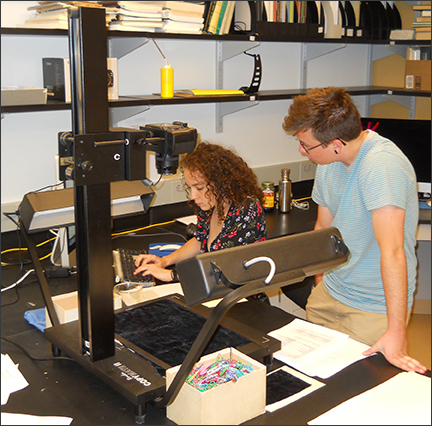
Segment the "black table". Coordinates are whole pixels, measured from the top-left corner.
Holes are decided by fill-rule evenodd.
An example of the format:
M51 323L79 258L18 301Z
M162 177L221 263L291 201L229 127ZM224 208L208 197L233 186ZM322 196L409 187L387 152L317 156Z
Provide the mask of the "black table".
M66 416L74 418L72 424L92 425L103 424L112 425L135 424L134 405L94 375L72 360L52 359L52 347L40 331L28 324L23 315L25 311L42 307L44 303L37 283L29 278L15 290L10 290L2 294L2 335L19 344L34 357L49 359L48 361L34 361L18 348L2 339L2 353L9 354L29 383L28 387L11 395L7 404L2 407L2 411L37 415ZM401 371L391 365L379 354L358 362L324 381L326 386L282 409L252 419L246 424L304 424L342 402L381 383ZM267 333L288 323L296 317L277 308L255 300L248 304L237 304L229 312L233 318L247 324L256 324L257 329ZM306 212L294 209L289 214L282 214L277 211L266 213L268 238L312 230L316 215L316 208L313 204ZM113 247L128 246L147 248L150 242L177 242L185 229L184 224L174 223L160 228L152 228L145 232L149 234L168 233L163 236L142 237L129 235L113 239ZM52 296L77 290L76 276L49 281ZM157 408L148 403L145 424L173 424L166 416L166 409ZM2 268L2 286L9 285L23 275L17 268ZM275 360L274 368L282 365ZM48 268L48 261L44 261L43 266Z

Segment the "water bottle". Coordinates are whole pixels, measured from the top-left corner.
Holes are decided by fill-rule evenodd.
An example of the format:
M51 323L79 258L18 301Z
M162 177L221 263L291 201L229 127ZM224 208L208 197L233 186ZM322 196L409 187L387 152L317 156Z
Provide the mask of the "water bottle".
M291 210L292 194L292 183L290 179L290 169L286 168L281 169L281 179L279 183L279 211L282 213L287 213Z

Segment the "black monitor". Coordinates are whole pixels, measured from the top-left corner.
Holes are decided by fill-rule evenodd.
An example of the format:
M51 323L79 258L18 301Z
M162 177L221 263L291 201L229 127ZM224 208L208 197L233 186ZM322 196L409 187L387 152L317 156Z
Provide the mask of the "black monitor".
M384 137L388 138L398 146L407 157L414 167L418 184L418 191L423 198L431 197L432 169L432 125L431 120L396 119L388 118L375 118L363 117L361 120L364 128L372 128L377 125L375 131Z

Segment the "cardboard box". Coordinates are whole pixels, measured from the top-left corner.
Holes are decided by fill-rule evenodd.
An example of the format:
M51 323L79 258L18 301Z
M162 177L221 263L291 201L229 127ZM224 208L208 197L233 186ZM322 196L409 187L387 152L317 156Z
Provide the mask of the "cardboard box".
M179 425L234 425L239 424L264 413L266 404L266 366L260 363L234 348L227 348L220 351L204 356L199 360L198 364L212 362L220 355L225 359L236 359L253 367L254 371L241 377L235 382L226 382L203 392L201 392L185 382L173 403L167 407L167 417ZM168 389L180 367L177 366L166 370L166 384Z
M47 88L23 87L1 87L1 106L33 105L39 105L47 103Z
M431 91L431 60L406 60L405 73L405 88L413 90L426 90Z
M61 324L78 320L78 291L73 292L59 295L52 297L56 313ZM120 296L114 293L114 309L116 310L122 308L122 301ZM46 308L46 327L51 327L51 322Z

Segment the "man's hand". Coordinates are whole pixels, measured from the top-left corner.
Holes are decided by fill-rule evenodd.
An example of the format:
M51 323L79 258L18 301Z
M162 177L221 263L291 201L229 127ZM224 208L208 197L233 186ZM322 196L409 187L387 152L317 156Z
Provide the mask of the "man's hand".
M381 352L390 363L405 371L423 374L427 371L427 368L418 361L407 355L407 343L405 335L401 336L388 331L370 348L362 353L366 356L371 355L377 352Z

